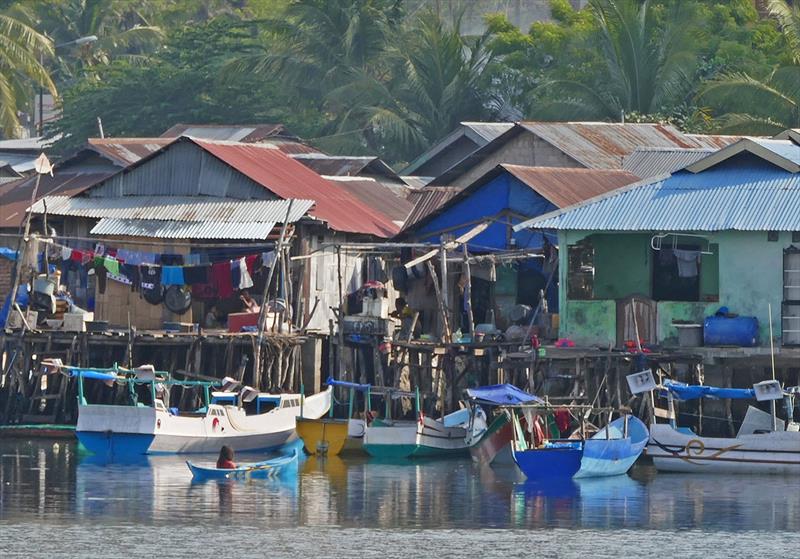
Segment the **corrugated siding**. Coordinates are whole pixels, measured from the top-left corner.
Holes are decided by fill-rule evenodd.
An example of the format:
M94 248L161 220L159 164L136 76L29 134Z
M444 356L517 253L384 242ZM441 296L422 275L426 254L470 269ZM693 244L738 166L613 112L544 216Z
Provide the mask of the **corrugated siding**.
M752 231L800 231L800 177L764 163L758 166L748 165L729 165L695 174L682 171L670 177L630 187L578 206L531 220L523 225L544 229L630 231L714 231L729 230Z
M149 197L131 196L101 199L84 197L51 196L34 204L34 213L43 213L46 201L48 214L92 218L107 218L179 221L199 221L206 220L229 223L264 222L284 222L290 200L241 200L221 198L197 197L175 197L159 196ZM295 222L305 215L313 205L313 201L305 200L294 200L289 218L289 222Z
M715 152L717 149L709 148L700 149L644 148L635 150L623 159L623 169L643 179L670 173L680 170L705 157Z
M174 196L192 196L201 195L247 199L278 199L275 195L243 174L234 172L232 168L211 155L187 142L172 145L158 156L147 160L146 164L138 165L127 171L118 174L89 191L87 195L95 197L144 196L158 196L168 192Z
M167 221L155 220L103 218L91 231L92 235L114 235L168 239L212 239L261 240L267 238L275 226L275 222L238 222L188 221Z

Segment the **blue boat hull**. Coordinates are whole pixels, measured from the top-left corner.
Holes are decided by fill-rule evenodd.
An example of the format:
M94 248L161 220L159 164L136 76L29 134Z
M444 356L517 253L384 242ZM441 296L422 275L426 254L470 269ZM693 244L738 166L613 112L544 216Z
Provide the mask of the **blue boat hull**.
M186 463L191 472L195 481L200 481L216 479L236 479L240 480L253 479L266 479L273 478L295 472L291 467L296 465L298 461L299 451L295 448L290 454L265 461L249 464L244 464L234 469L221 469L214 467L204 467L188 461Z
M548 478L571 478L580 470L583 451L578 444L568 447L541 448L514 452L514 459L517 465L526 477L530 480Z

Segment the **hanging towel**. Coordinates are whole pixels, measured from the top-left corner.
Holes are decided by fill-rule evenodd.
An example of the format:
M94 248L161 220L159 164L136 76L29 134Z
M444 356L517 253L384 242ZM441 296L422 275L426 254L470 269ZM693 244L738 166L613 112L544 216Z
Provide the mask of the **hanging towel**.
M694 251L674 249L672 250L677 260L678 272L678 276L682 278L690 278L697 277L698 273L698 264L700 256L699 251Z
M244 258L246 264L246 268L248 272L251 276L255 271L256 262L259 258L259 255L249 255Z
M72 249L71 249L67 247L62 247L61 250L61 257L63 261L66 261L71 260L72 253Z
M84 263L83 260L84 256L84 252L83 252L79 250L72 250L70 256L71 260L80 264Z
M220 298L229 298L233 293L233 286L232 281L231 266L229 262L222 262L211 265L211 283L216 288L217 294Z
M240 262L237 258L237 260L230 261L229 265L230 267L231 280L231 284L234 289L238 289L241 278Z
M253 281L248 270L247 262L245 257L241 257L239 261L240 280L238 285L239 289L248 289L253 287Z
M183 266L164 266L162 269L162 276L161 281L162 285L184 285L185 283L184 279Z
M264 267L271 268L275 260L276 256L275 251L268 251L270 252L265 252L261 254L262 259L262 263Z

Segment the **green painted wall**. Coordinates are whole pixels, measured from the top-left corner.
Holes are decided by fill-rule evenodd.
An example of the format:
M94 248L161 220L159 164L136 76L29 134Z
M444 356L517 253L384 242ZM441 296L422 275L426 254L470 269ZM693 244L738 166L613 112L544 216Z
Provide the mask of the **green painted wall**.
M673 320L699 321L723 305L742 316L756 316L759 320L761 345L768 344L768 303L772 305L773 326L776 337L780 336L781 326L780 316L783 287L783 250L791 245L791 233L780 233L777 242L767 241L767 232L745 232L728 231L704 235L711 244L715 255L704 255L701 266L701 296L706 301L696 302L658 302L658 334L660 342L671 345L677 342L677 331L672 324ZM617 243L606 238L613 234L603 233L597 246L595 279L596 295L603 294L605 300L585 301L566 301L565 289L560 290L560 335L570 338L581 345L604 345L615 341L616 331L615 299L635 292L650 295L650 263L647 261L647 273L643 275L646 259L639 250L631 246L645 238L648 245L650 234L619 233ZM558 236L562 248L592 234L588 231L562 232ZM560 286L566 286L567 267L566 250L560 250ZM611 257L605 250L630 248L628 257ZM718 301L709 300L718 294ZM718 278L712 272L718 269ZM648 288L643 288L646 279Z
M651 289L651 269L649 239L651 235L641 234L601 234L592 236L592 241L595 251L595 265L594 294L596 299L618 299L634 294L650 295Z

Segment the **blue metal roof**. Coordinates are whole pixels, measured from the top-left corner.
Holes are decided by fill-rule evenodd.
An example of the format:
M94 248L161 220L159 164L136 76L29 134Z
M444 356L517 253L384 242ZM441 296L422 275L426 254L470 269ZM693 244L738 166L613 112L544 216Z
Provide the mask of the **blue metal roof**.
M514 228L529 227L539 229L628 231L714 231L729 230L752 231L800 231L800 174L794 174L745 154L743 158L726 162L699 173L681 171L669 177L661 177L638 183L582 203L526 221Z

